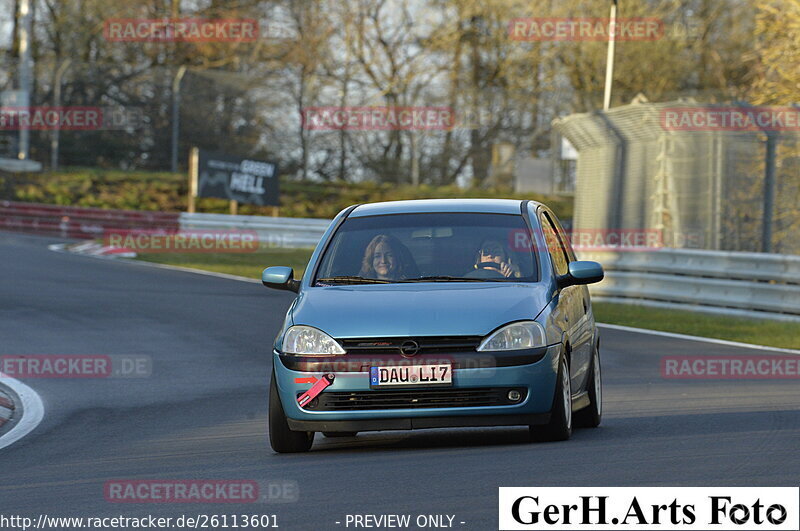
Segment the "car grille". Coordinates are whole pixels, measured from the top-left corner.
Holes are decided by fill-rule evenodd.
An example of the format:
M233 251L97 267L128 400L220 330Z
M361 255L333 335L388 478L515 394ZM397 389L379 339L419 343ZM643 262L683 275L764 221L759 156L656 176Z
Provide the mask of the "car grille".
M460 389L447 388L443 389L385 390L341 392L324 392L306 406L309 410L320 411L379 410L394 409L404 409L502 406L522 403L526 396L526 388L482 388ZM513 402L507 399L508 392L513 389L518 390L522 398Z
M339 340L345 350L349 353L399 353L402 345L407 342L412 341L416 342L419 346L418 354L426 354L456 352L474 352L482 339L482 336L444 336L442 337L399 337L379 338L345 339Z

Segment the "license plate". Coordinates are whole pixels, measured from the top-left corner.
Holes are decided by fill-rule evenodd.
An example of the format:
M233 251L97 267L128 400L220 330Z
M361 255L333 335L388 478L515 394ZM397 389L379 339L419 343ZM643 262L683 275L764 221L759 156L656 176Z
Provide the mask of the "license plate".
M406 386L452 385L452 368L450 364L436 364L434 365L416 365L373 367L370 370L370 387L375 388Z

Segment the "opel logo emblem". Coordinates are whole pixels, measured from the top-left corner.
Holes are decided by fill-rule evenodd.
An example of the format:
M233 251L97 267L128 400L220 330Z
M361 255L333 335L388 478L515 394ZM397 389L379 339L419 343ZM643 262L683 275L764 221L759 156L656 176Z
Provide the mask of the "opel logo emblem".
M403 343L400 347L400 352L402 356L408 357L413 356L417 354L419 350L419 345L416 341L408 340Z

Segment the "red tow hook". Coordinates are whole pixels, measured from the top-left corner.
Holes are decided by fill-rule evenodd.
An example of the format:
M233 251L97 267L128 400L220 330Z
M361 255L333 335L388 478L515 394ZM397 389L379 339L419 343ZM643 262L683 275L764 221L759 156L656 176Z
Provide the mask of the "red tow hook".
M325 389L333 383L335 376L333 373L328 373L319 380L307 391L298 397L297 401L301 408L302 407L315 398Z

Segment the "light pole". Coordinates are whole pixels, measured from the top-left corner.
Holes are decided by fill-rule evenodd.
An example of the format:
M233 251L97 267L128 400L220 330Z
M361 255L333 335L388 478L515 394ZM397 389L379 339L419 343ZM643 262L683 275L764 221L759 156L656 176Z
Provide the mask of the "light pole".
M172 142L171 165L171 171L174 173L178 171L178 149L180 121L179 111L180 103L180 89L181 81L187 69L185 65L179 66L179 68L173 80L172 87Z
M614 65L615 41L616 37L616 24L617 0L612 0L612 4L610 10L609 35L606 70L603 110L608 110L610 106L612 84Z
M31 4L29 0L19 0L19 11L20 22L19 31L19 89L22 94L21 106L25 109L25 112L29 112L30 101L31 81ZM27 125L20 126L19 145L17 156L19 160L27 160L29 154L30 136L30 132Z
M66 59L59 67L56 72L54 80L54 106L57 112L61 112L57 109L61 106L61 89L62 79L64 74L71 63L71 59ZM54 128L51 143L51 170L58 170L60 134L60 125L57 120Z

